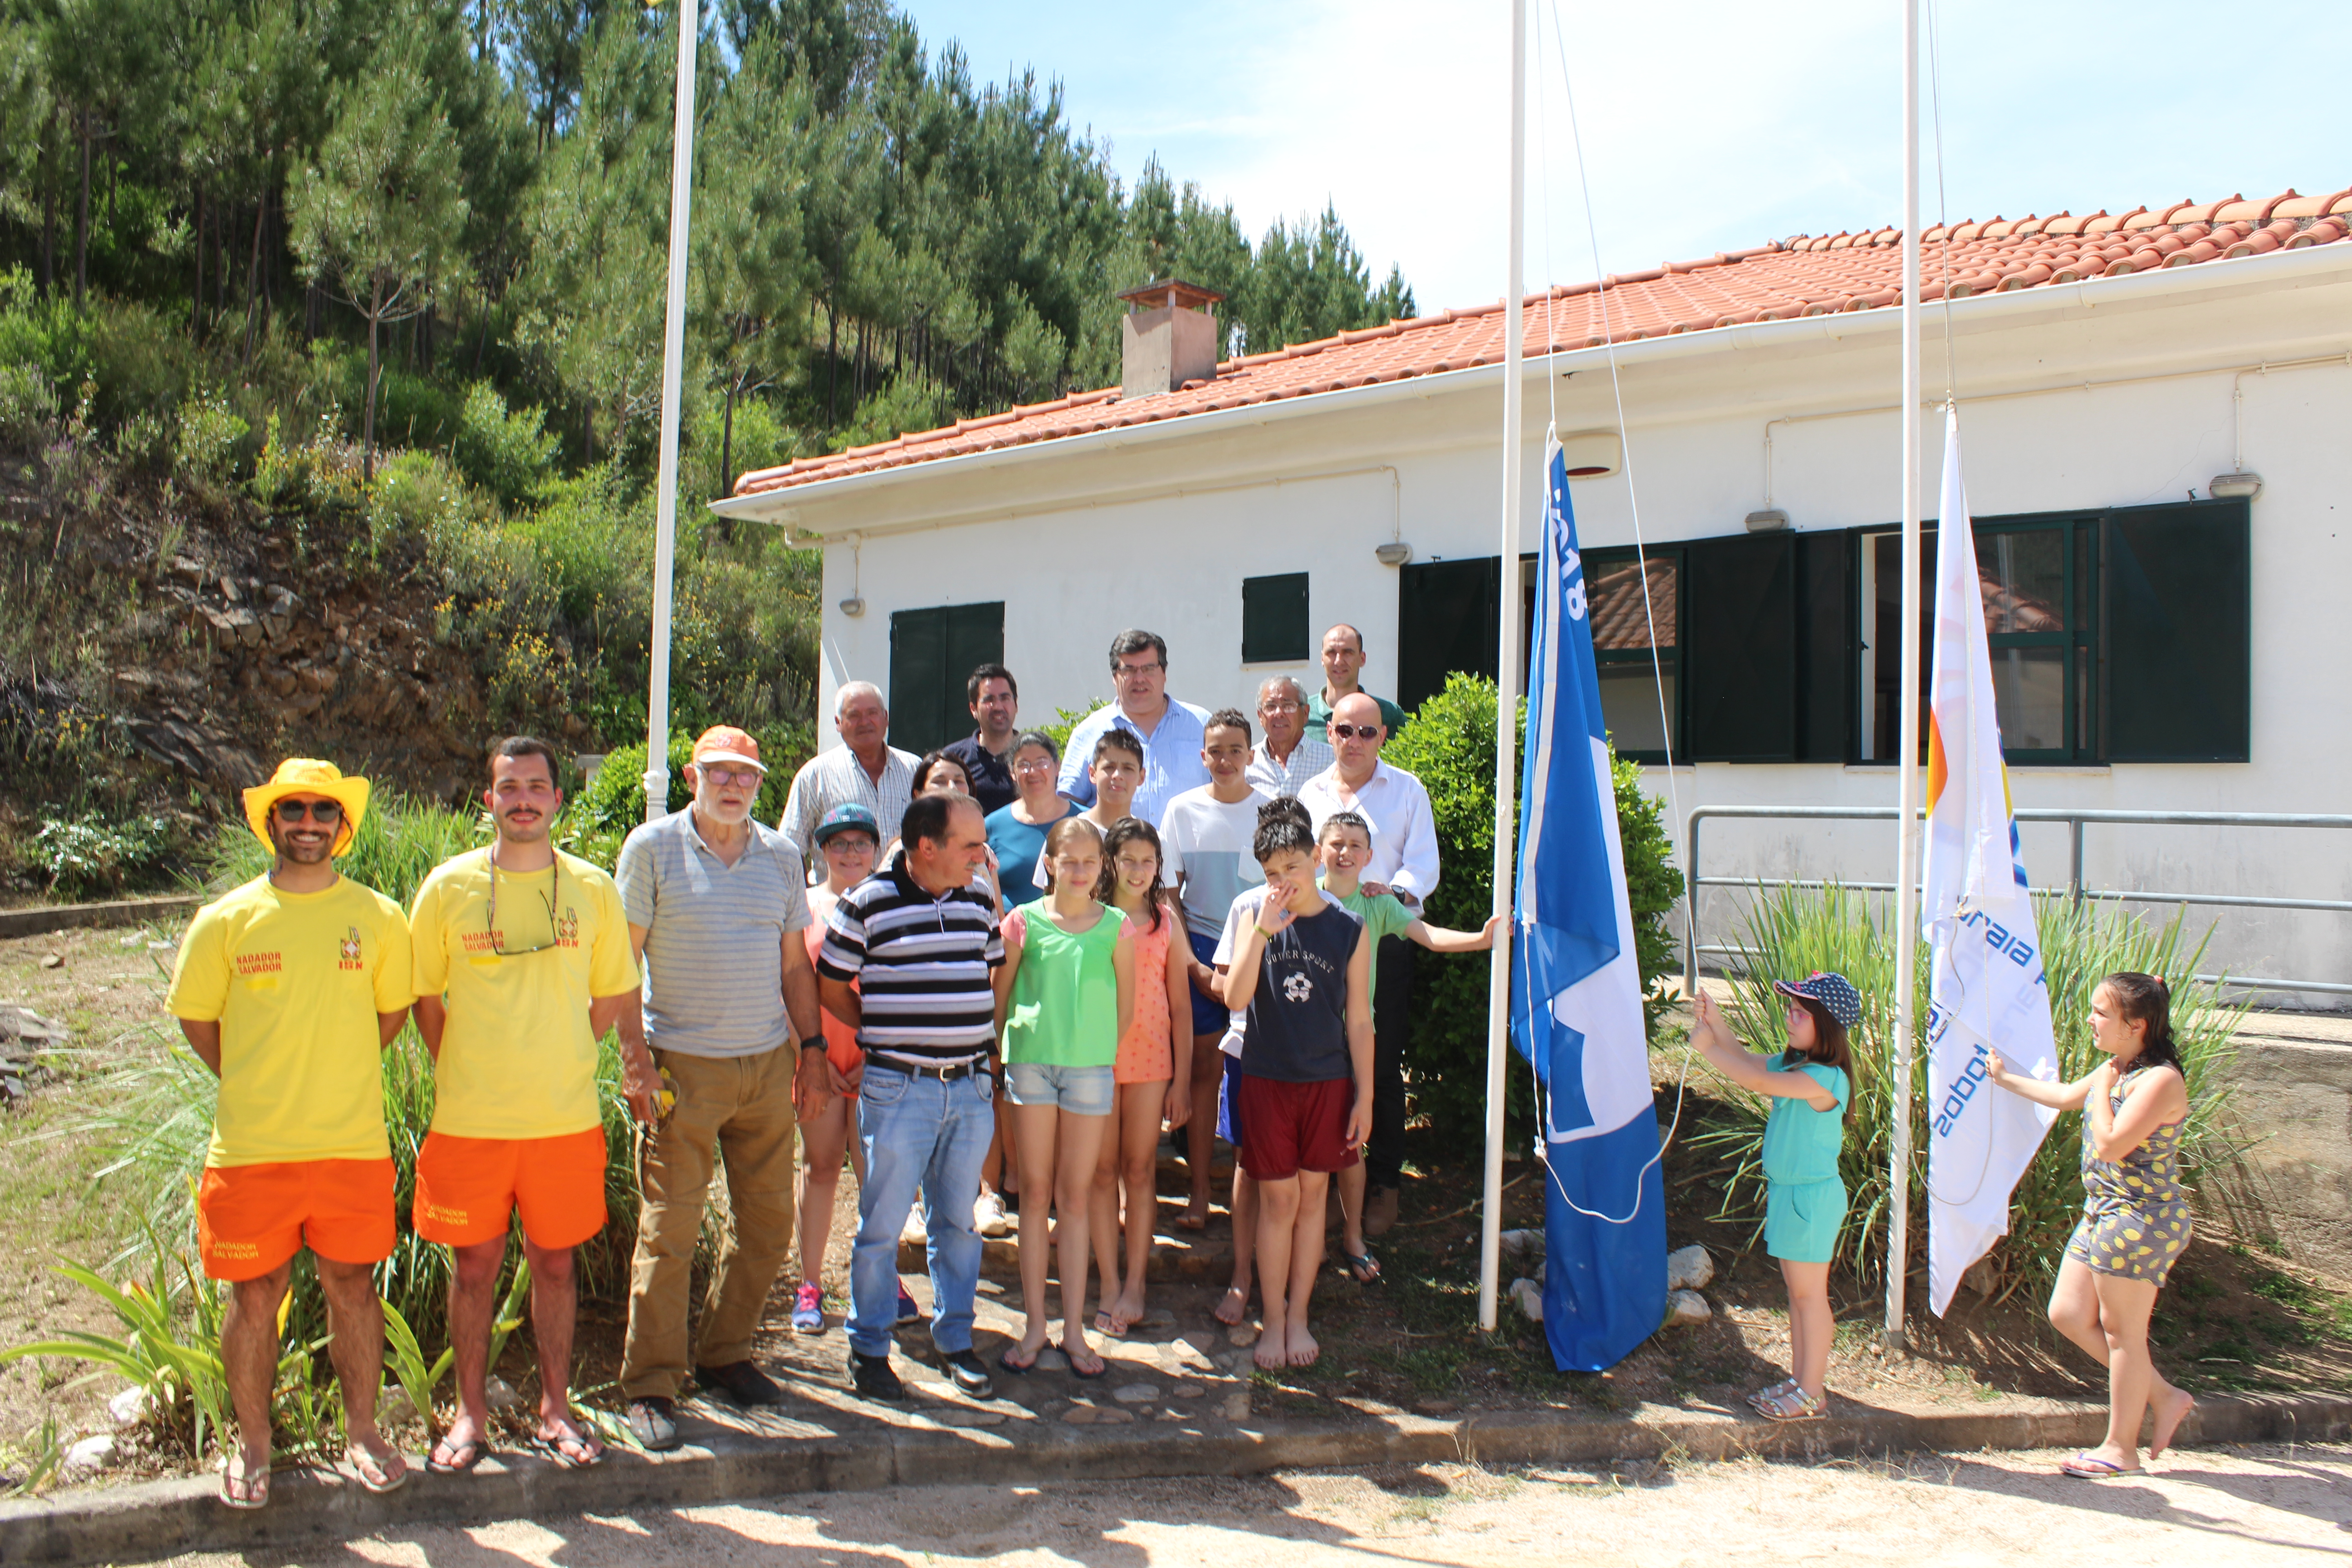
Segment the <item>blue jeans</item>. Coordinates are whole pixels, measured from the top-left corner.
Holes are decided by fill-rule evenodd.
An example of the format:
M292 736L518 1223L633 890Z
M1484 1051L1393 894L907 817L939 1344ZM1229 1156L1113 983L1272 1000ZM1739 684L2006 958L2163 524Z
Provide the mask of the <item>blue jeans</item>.
M983 1165L994 1130L994 1078L984 1070L950 1081L914 1075L869 1058L858 1093L858 1130L866 1168L859 1200L860 1223L851 1258L852 1309L848 1334L854 1351L871 1357L888 1354L898 1313L899 1237L919 1188L928 1198L928 1264L933 1287L932 1339L939 1351L950 1354L971 1349L982 1242L971 1218Z

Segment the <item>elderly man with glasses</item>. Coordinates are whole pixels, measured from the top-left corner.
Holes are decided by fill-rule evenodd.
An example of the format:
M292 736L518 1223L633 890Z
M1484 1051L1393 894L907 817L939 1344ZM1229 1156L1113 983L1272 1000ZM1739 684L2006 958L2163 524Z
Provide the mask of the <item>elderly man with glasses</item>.
M1337 759L1331 746L1306 724L1307 700L1299 682L1288 675L1269 677L1260 687L1256 710L1263 733L1262 742L1253 750L1245 775L1249 783L1271 797L1298 795L1305 783L1328 769Z
M901 816L914 794L913 774L919 757L887 744L889 713L879 688L857 679L840 686L835 696L835 730L844 744L824 749L803 765L793 779L777 826L806 866L812 861L815 828L837 805L860 804L873 813L887 839L897 835Z
M1065 747L1058 785L1061 793L1084 806L1095 805L1095 787L1087 773L1097 739L1114 726L1135 734L1144 749L1144 773L1129 809L1132 815L1158 827L1169 800L1210 782L1203 758L1207 709L1170 698L1166 692L1167 654L1165 641L1154 633L1130 628L1117 635L1108 656L1117 701L1083 718L1073 729Z
M1361 872L1361 888L1370 896L1391 893L1415 913L1438 884L1441 857L1426 789L1414 775L1380 760L1380 750L1389 732L1375 698L1360 691L1342 696L1332 710L1327 731L1337 759L1331 768L1308 782L1298 791L1319 838L1323 824L1335 811L1352 811L1370 825L1370 855ZM1406 1119L1402 1064L1408 1040L1415 950L1402 936L1381 939L1374 954L1374 1109L1370 1137L1362 1163L1337 1179L1343 1204L1362 1215L1365 1234L1377 1237L1393 1225L1398 1215Z
M796 1204L795 1115L820 1112L831 1089L806 932L811 921L802 860L784 836L754 821L751 810L767 774L756 739L738 728L717 725L698 738L686 773L695 795L688 808L632 830L615 868L632 948L647 973L641 1009L623 1009L622 1037L642 1033L674 1087L675 1104L643 1142L640 1164L642 1200L620 1380L633 1436L649 1451L677 1447L675 1403L688 1368L689 1276L716 1163L723 1159L734 1230L708 1289L691 1368L697 1384L745 1408L780 1404L780 1389L751 1360L763 1305L793 1247ZM830 1213L799 1217L823 1231Z

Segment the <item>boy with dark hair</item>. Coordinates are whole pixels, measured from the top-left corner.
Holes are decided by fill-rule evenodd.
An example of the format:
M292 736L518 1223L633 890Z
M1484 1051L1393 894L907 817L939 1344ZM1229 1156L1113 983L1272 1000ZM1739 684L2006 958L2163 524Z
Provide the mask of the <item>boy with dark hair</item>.
M1318 850L1312 829L1297 812L1268 809L1260 820L1252 848L1266 881L1234 900L1218 952L1226 1005L1245 1014L1235 1119L1243 1130L1238 1163L1255 1185L1257 1202L1255 1254L1265 1320L1254 1359L1263 1368L1312 1365L1320 1352L1307 1327L1308 1300L1323 1259L1327 1196L1331 1175L1355 1163L1370 1125L1373 1037L1370 996L1370 948L1363 921L1316 886Z

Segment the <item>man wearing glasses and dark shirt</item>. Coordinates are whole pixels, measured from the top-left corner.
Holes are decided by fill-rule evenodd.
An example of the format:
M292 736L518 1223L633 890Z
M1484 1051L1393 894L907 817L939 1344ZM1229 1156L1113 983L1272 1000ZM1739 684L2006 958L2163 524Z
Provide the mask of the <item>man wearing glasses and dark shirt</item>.
M562 804L551 746L522 735L493 746L485 804L496 825L493 843L446 861L425 879L410 914L416 1024L435 1061L436 1114L417 1160L414 1223L420 1237L452 1247L456 1258L449 1313L460 1411L427 1462L435 1474L470 1471L488 1447L487 1363L496 1291L514 1215L521 1216L541 1392L532 1447L563 1468L583 1468L603 1458L603 1446L569 1407L568 1383L576 1306L573 1249L604 1228L606 1151L596 1085L598 1042L636 996L638 978L621 900L610 876L553 847L550 832ZM634 1112L651 1121L653 1068L641 1043L624 1046Z
M998 663L985 663L973 669L967 682L968 707L977 727L973 734L943 747L945 753L961 767L971 786L969 793L979 802L984 816L1011 805L1020 795L1012 767L1012 752L1015 736L1018 698L1017 684L1009 669Z

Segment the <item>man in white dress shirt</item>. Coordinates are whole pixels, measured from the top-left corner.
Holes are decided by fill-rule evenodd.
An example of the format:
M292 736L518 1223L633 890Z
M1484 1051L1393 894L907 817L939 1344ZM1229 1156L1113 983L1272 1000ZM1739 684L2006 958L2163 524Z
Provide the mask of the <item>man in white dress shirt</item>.
M1311 733L1306 721L1307 699L1299 681L1289 676L1276 674L1261 684L1256 710L1263 732L1263 742L1254 749L1246 772L1248 782L1269 796L1298 795L1305 783L1328 769L1337 758L1318 731Z
M1369 894L1391 893L1416 913L1439 881L1440 857L1432 808L1424 787L1413 774L1379 760L1388 732L1377 700L1366 693L1345 695L1332 710L1327 731L1337 759L1332 767L1304 784L1297 792L1319 836L1324 820L1337 810L1355 811L1371 824L1371 856L1362 870L1362 888ZM1366 1185L1360 1195L1365 1234L1377 1237L1395 1223L1398 1212L1405 1125L1402 1061L1410 1026L1409 1014L1414 969L1413 948L1401 937L1382 939L1375 954L1373 1005L1375 1029L1373 1121L1360 1178L1345 1176L1339 1182L1344 1204L1360 1198L1348 1190L1360 1178Z
M874 813L886 842L898 837L900 821L913 795L913 771L919 758L887 744L889 717L880 689L866 681L850 681L837 689L835 727L844 745L822 751L796 772L777 826L806 865L823 866L813 839L816 827L835 807L847 804L859 804Z

